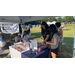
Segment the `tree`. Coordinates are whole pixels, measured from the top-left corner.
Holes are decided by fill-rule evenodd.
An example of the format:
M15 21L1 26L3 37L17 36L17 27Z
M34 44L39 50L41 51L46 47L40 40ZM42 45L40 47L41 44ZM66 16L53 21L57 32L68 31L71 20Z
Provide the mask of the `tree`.
M47 19L43 19L42 22L44 21L47 22L49 21L49 18L45 18Z
M71 22L71 18L72 17L68 16L67 15L66 22Z
M74 22L74 17L72 16L66 16L63 18L64 22Z
M63 18L62 19L60 15L57 19L55 17L51 18L47 18L42 20L42 22L45 21L46 22L50 21L51 22L55 21L60 22L74 22L75 20L73 16L66 16ZM37 25L35 24L41 24L41 20L37 20L35 21L28 22L24 23L27 25L30 24L34 25L33 24Z
M57 22L62 22L62 18L60 17L58 17Z
M64 22L66 22L66 20L67 16L66 15L63 19Z
M26 22L25 25L32 24L32 25L41 24L41 20L37 20L37 21Z
M54 16L52 19L51 17L49 21L51 22L56 21L57 21L57 20Z
M74 18L75 17L71 16L70 17L71 22L74 22Z

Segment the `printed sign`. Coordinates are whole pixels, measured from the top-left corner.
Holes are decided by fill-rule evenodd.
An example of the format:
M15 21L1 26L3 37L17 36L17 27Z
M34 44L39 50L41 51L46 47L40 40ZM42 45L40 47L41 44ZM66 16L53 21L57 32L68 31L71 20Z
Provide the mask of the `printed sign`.
M19 33L19 24L17 23L2 23L1 25L1 29L2 33L10 34Z

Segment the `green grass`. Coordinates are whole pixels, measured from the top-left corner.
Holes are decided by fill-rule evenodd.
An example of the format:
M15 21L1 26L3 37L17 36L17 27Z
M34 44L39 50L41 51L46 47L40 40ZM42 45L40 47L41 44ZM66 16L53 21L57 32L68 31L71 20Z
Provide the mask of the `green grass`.
M73 56L73 46L74 32L74 27L70 26L67 26L66 31L64 29L63 32L64 39L63 43L64 43L61 47L61 56L56 58L72 58ZM30 36L31 39L36 40L40 43L42 43L43 39L42 41L40 37L41 37L41 29L37 27L38 28L34 28L36 29L31 28L31 38ZM14 42L14 36L10 36L12 37L12 42ZM0 56L1 58L6 57L4 55L2 56Z
M36 29L31 29L31 38L33 38L33 39L38 41L40 43L44 40L41 40L40 36L41 38L41 29L39 28L34 28Z
M66 30L63 29L63 34L64 38L63 45L61 47L61 56L56 58L72 58L73 56L73 45L74 31L74 27L70 26L67 26ZM40 43L42 43L43 39L42 41L40 37L41 37L41 29L39 28L32 29L34 28L31 29L31 35L32 33L31 38L33 38L33 40L36 40Z

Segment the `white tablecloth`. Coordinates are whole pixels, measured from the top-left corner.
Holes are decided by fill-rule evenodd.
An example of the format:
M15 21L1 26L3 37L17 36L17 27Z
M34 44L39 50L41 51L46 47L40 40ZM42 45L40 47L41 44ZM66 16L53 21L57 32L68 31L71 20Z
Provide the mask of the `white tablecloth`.
M24 48L21 44L20 46L21 43L17 43L17 45L15 46L13 45L9 47L10 52L11 56L11 58L21 58L21 54L26 51L30 50L29 47L25 48L26 49L25 50L20 52L13 47L20 47L24 49Z
M17 50L16 50L14 45L9 47L10 52L11 56L11 58L21 58L21 54L25 52L25 51L29 51L31 47L29 48L30 47L26 47L26 48L21 45L24 43L21 42L17 43L16 42L16 47L20 47L26 50L20 52ZM36 40L32 40L31 42L31 46L34 46L34 49L37 50L37 41Z

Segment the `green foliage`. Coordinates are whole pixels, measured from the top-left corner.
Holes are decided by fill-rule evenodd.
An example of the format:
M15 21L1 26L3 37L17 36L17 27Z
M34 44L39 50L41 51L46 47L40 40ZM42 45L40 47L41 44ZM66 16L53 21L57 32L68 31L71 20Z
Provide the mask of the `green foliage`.
M54 17L52 18L50 18L50 22L56 21L58 20Z
M66 16L63 18L64 22L74 22L74 20L73 16Z
M58 17L57 22L62 22L62 18L60 17Z
M45 21L46 22L50 21L51 22L55 21L58 22L74 22L75 20L73 16L66 16L63 18L62 19L60 15L57 19L55 17L43 19L42 20L38 20L25 23L26 25L30 24L35 25L33 24L37 25L35 24L41 24L41 22Z
M65 29L63 29L63 35L64 39L63 43L61 47L61 56L57 58L72 58L73 56L73 47L74 33L74 27L70 26L67 26L65 31ZM31 31L31 35L32 34L30 38L34 39L32 40L37 40L40 44L44 41L40 38L41 36L41 29L37 27L38 28L33 29L32 27Z

